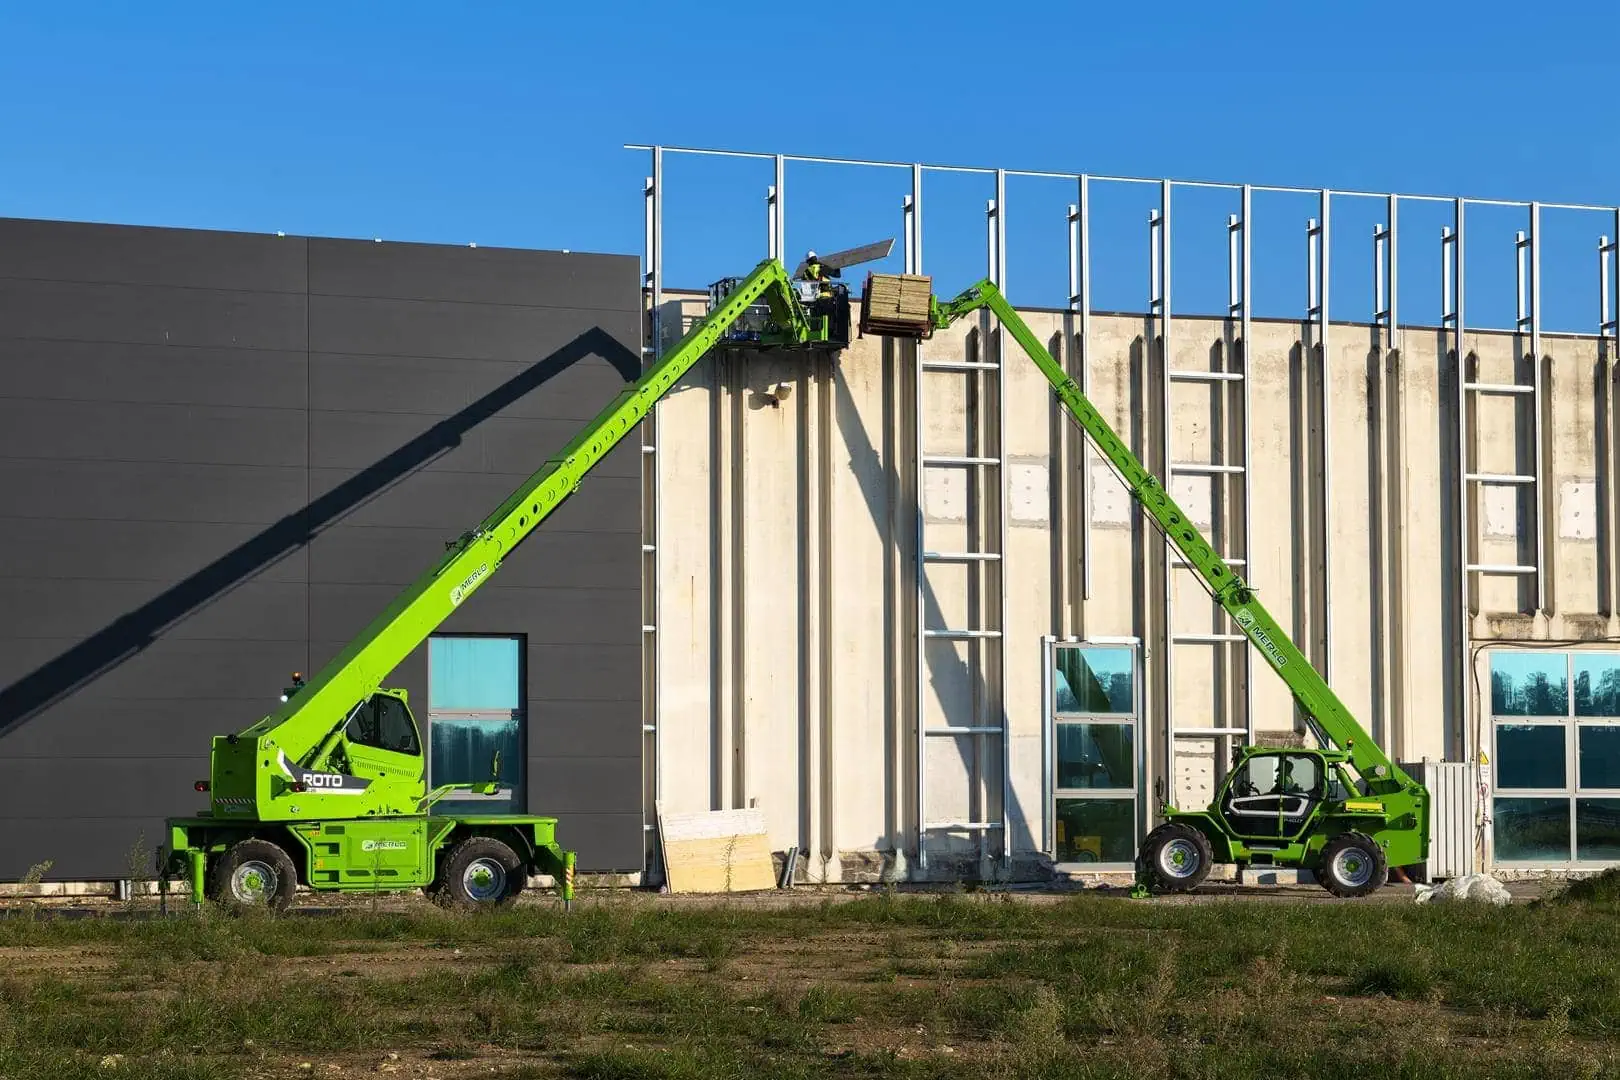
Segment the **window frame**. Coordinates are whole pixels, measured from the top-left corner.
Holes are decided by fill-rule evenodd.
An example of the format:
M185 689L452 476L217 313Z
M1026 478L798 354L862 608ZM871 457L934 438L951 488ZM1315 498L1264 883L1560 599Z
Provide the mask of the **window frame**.
M1143 665L1140 639L1133 637L1098 637L1079 639L1046 638L1043 654L1043 727L1048 750L1043 779L1049 826L1045 839L1046 855L1053 859L1055 866L1064 872L1109 873L1133 870L1143 828L1142 786L1146 762L1143 715ZM1058 862L1057 822L1059 802L1080 801L1130 802L1132 826L1130 861ZM1058 734L1062 727L1125 727L1131 732L1131 780L1129 788L1059 787ZM1063 650L1091 651L1118 650L1128 654L1131 679L1131 705L1129 713L1059 710L1057 675Z
M480 804L488 805L490 813L526 814L528 719L527 681L528 677L527 637L523 634L492 632L458 632L429 635L427 657L428 670L426 724L422 732L424 771L429 790L433 787L432 743L434 723L440 720L516 723L518 740L517 779L510 788L502 788L491 794L463 790L451 793L434 805L436 813L453 806L461 813L481 813ZM487 709L435 708L433 704L433 642L437 640L491 639L517 643L516 707Z
M1600 799L1620 800L1620 787L1582 786L1580 774L1580 746L1583 729L1620 727L1620 716L1577 716L1576 664L1581 657L1608 657L1620 659L1620 650L1577 648L1528 648L1507 643L1484 648L1485 718L1490 728L1487 738L1480 740L1488 747L1491 780L1488 795L1490 865L1510 870L1592 870L1620 866L1620 859L1584 859L1580 857L1579 810L1581 801ZM1514 799L1561 799L1567 804L1568 846L1563 858L1535 860L1498 858L1496 805L1501 801ZM1497 713L1494 689L1494 658L1499 654L1538 655L1551 661L1561 657L1564 666L1565 698L1563 714L1537 716ZM1501 737L1502 729L1518 727L1556 727L1563 732L1564 784L1560 787L1502 787L1502 770Z

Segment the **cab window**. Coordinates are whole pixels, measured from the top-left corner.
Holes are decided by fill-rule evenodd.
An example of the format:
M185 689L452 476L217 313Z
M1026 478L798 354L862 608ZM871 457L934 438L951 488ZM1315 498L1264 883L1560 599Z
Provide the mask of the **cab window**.
M1234 781L1233 794L1239 797L1253 797L1318 794L1323 777L1317 759L1309 755L1280 755L1261 755L1250 758Z
M397 698L387 695L377 694L357 710L344 732L351 743L388 751L416 756L420 755L421 750L415 726L404 703Z

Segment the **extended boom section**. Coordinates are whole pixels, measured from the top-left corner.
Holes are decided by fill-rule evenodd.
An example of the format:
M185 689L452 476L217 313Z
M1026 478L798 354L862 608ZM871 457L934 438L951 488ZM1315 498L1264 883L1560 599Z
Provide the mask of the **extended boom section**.
M946 303L932 297L930 279L917 275L869 275L862 303L862 331L921 340L982 308L994 315L1046 377L1067 412L1083 428L1137 500L1197 574L1200 581L1284 681L1322 749L1310 751L1241 747L1211 807L1200 812L1165 807L1167 825L1151 833L1142 846L1141 876L1150 884L1175 891L1197 885L1213 861L1303 866L1313 870L1329 889L1344 896L1359 894L1381 885L1388 866L1414 865L1428 858L1428 792L1380 748L1235 570L1216 552L1165 488L1124 443L991 281L983 279Z

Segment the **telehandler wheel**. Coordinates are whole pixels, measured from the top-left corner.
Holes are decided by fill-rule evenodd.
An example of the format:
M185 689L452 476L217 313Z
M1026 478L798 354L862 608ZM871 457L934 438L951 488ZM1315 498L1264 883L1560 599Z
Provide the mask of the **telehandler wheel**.
M523 862L508 844L490 837L471 836L456 844L445 856L440 866L439 875L429 894L436 902L447 907L467 910L490 909L507 906L521 893L526 883Z
M296 867L286 852L277 844L261 839L247 839L237 843L215 861L206 892L207 897L233 911L263 908L278 912L286 909L293 901L297 885Z
M1140 875L1154 892L1186 892L1195 889L1207 876L1213 857L1209 840L1202 832L1188 825L1172 822L1157 827L1144 839L1138 859Z
M1387 880L1387 863L1383 852L1372 839L1362 833L1348 832L1333 838L1324 846L1317 874L1325 888L1336 896L1344 898L1368 895L1383 886Z

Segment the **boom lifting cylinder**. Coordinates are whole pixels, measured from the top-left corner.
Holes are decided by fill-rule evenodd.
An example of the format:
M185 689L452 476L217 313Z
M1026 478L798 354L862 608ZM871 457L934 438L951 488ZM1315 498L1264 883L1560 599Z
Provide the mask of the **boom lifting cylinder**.
M1138 857L1138 890L1186 891L1199 885L1214 862L1305 867L1336 895L1361 895L1383 885L1389 866L1416 865L1428 857L1429 793L1380 748L1260 602L1244 579L1217 553L1159 481L1130 450L989 279L979 281L945 304L933 296L931 279L920 275L868 275L861 302L860 331L921 341L981 307L990 310L1043 373L1070 418L1082 427L1143 509L1196 572L1198 579L1282 678L1318 742L1317 750L1240 747L1233 766L1207 810L1180 810L1167 803L1161 808L1166 822L1144 837Z

